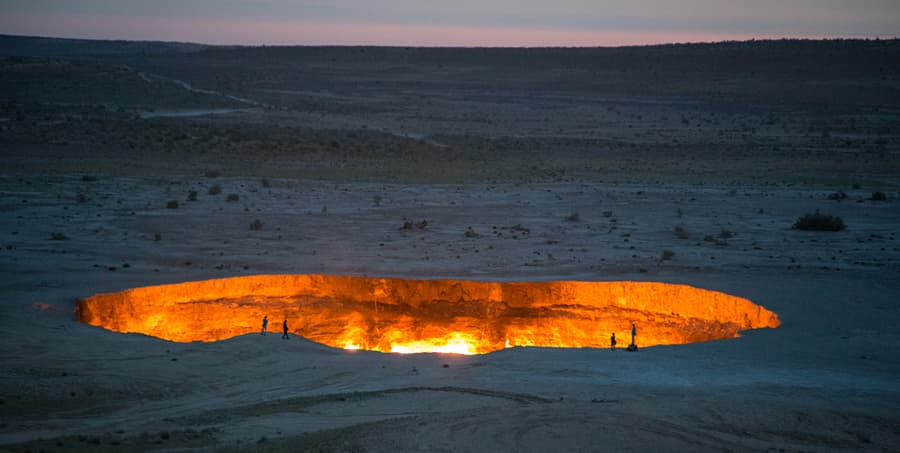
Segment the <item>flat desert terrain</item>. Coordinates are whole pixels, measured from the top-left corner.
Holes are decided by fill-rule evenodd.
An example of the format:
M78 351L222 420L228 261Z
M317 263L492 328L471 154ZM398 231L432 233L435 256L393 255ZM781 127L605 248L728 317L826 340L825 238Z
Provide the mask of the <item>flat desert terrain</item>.
M899 451L900 442L900 41L774 41L588 49L489 49L338 47L212 47L190 44L83 41L1 36L0 52L0 451L422 451ZM137 333L120 333L79 322L75 308L82 298L137 287L262 274L308 274L497 282L628 281L682 284L739 296L778 314L780 327L744 331L739 338L615 351L604 348L511 347L483 355L401 354L334 348L305 339L300 326L283 342L277 313L266 337L256 331L220 341L173 342ZM816 212L841 218L846 227L838 232L792 229L800 216ZM405 221L428 225L404 230ZM623 347L630 333L617 332Z

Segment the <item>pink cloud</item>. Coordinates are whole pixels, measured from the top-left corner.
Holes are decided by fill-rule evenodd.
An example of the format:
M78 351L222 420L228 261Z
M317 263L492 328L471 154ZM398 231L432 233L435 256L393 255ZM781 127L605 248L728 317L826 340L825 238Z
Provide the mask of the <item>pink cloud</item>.
M0 29L4 33L14 34L101 39L184 41L214 44L281 45L385 45L408 46L491 46L514 47L565 46L609 46L638 45L680 42L708 42L712 41L814 36L757 35L741 34L663 31L659 30L591 30L543 28L404 24L368 22L321 22L201 19L116 16L38 15L13 14L0 17Z

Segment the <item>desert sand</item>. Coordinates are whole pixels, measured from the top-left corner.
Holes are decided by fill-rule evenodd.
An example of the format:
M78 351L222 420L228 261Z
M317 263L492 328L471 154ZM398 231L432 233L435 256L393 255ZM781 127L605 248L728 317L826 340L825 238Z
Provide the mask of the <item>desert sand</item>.
M151 43L113 43L0 37L0 337L0 451L725 451L897 451L900 441L900 209L900 41L785 41L604 49L229 48ZM251 333L219 342L176 343L138 334L122 334L77 322L74 308L82 297L144 286L247 275L312 274L495 281L650 281L691 285L746 298L778 314L782 326L745 332L738 339L624 350L514 347L484 355L400 354L336 349L302 339ZM797 217L816 210L841 217L848 227L838 232L792 230ZM428 220L425 230L402 230L404 219ZM527 226L529 234L510 234L513 225Z

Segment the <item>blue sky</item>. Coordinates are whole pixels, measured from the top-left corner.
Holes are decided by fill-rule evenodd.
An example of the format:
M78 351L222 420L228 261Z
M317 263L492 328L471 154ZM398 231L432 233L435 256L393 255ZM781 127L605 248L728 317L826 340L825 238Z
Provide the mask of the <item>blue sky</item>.
M402 0L267 0L249 1L227 0L0 0L0 33L94 38L182 40L234 44L525 45L610 45L784 37L897 37L900 33L900 0L552 0L456 0L450 1Z

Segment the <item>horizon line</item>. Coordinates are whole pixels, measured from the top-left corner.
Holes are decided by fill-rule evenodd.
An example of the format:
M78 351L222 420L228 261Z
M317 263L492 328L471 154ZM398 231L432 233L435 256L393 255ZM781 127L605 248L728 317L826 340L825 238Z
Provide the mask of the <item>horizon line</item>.
M457 45L453 44L441 45L379 44L333 44L319 43L313 44L291 43L215 43L199 41L181 40L114 38L21 34L0 32L0 37L55 40L131 43L177 44L209 47L240 48L343 47L349 48L356 47L383 48L449 49L457 48L462 49L597 49L604 48L608 49L642 47L683 46L692 45L711 45L733 43L800 42L859 41L863 42L878 41L900 41L900 35L891 37L875 36L860 37L856 36L798 37L757 37L711 40L685 41L664 41L649 43L610 45Z

